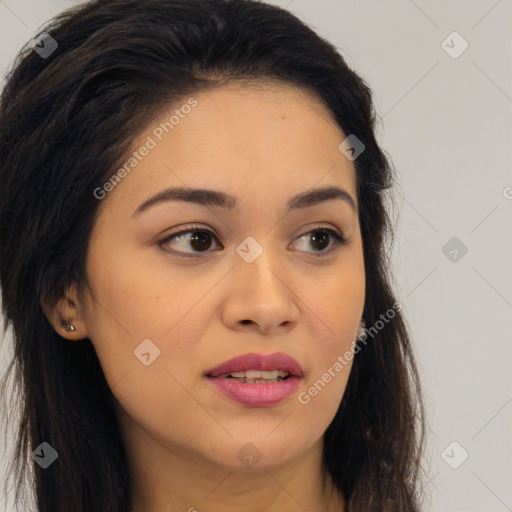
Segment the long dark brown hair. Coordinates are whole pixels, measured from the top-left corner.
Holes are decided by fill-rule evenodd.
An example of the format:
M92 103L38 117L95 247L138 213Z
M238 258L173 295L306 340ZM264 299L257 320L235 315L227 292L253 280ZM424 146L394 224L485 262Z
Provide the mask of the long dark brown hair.
M313 92L324 102L345 134L356 134L366 150L354 161L366 276L366 295L363 316L367 326L374 326L397 301L391 289L390 252L393 229L383 196L394 184L394 168L375 140L375 114L369 85L348 66L336 48L283 8L249 0L95 0L66 11L46 24L33 41L48 33L59 46L43 57L30 42L20 51L10 71L0 99L0 279L5 330L11 330L15 353L2 382L4 393L11 378L14 385L9 405L9 421L14 421L14 411L20 408L16 443L8 473L16 482L16 504L23 497L24 479L34 490L39 512L124 512L130 510L132 499L128 463L110 390L90 340L71 344L57 334L46 318L40 304L49 297L61 297L71 283L84 284L88 243L100 203L93 193L119 168L136 137L164 107L187 95L236 80L274 80ZM347 512L417 512L421 510L425 417L418 375L403 312L399 312L355 355L348 383L336 416L325 432L323 467L347 500ZM58 462L43 470L29 454L44 441L58 451Z

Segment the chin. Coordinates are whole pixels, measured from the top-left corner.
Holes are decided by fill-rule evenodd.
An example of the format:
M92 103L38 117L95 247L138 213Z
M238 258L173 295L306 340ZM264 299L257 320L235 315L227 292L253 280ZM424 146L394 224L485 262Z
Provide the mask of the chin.
M297 440L293 440L289 435L283 437L265 432L259 430L252 436L248 434L231 439L226 443L219 442L215 447L210 446L210 449L203 453L205 457L215 464L237 471L269 471L277 468L300 456L307 447Z

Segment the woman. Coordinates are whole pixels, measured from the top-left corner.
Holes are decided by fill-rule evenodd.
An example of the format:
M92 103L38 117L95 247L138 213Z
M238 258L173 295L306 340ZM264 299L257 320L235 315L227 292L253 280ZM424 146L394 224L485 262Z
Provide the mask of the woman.
M159 511L419 511L421 494L419 483L424 432L421 392L406 325L390 286L385 243L390 224L382 196L392 185L392 168L375 140L371 91L331 45L284 9L248 0L110 0L88 2L57 17L18 57L0 101L0 270L5 328L12 325L15 347L13 368L23 409L12 473L20 477L33 470L38 511Z

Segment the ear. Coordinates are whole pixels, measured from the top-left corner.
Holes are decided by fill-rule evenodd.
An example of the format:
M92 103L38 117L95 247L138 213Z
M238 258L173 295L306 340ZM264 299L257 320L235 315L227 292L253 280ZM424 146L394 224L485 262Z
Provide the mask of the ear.
M88 337L88 333L85 324L81 307L77 284L73 283L66 291L63 297L58 298L54 297L47 298L41 305L45 315L56 332L62 337L69 340L80 340ZM75 331L67 332L66 327L71 324L75 327Z

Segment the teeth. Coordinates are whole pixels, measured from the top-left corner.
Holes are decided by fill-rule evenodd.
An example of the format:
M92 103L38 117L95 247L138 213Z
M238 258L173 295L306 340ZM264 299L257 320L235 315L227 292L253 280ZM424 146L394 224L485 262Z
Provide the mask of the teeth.
M248 371L232 372L218 377L222 378L231 377L237 379L243 379L249 383L254 383L255 380L272 381L277 382L290 375L289 372L280 370L268 371L246 370Z

